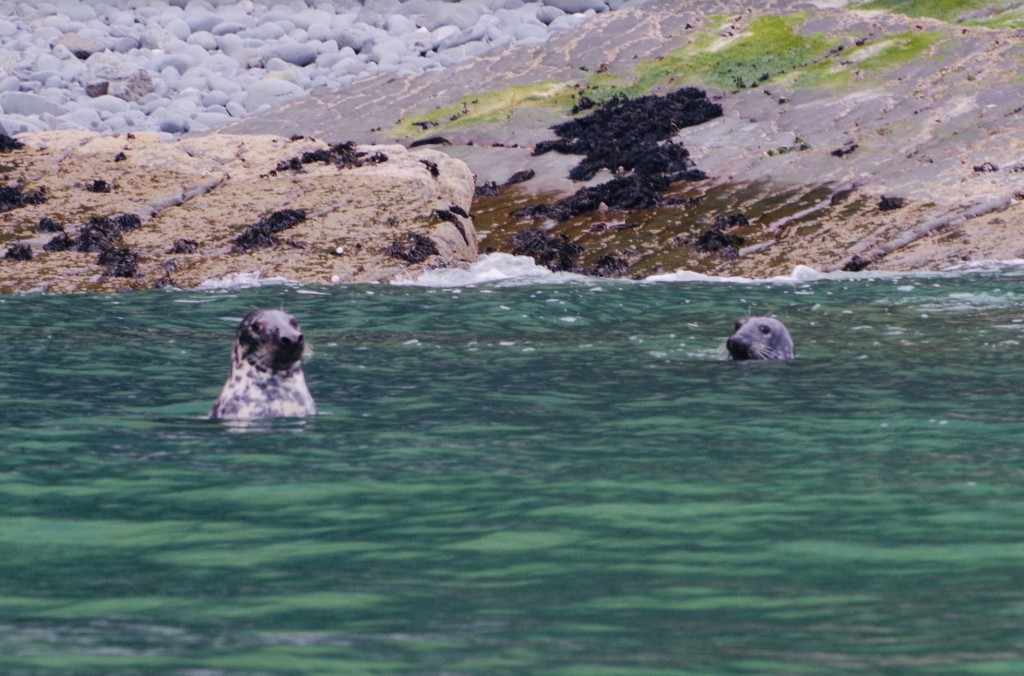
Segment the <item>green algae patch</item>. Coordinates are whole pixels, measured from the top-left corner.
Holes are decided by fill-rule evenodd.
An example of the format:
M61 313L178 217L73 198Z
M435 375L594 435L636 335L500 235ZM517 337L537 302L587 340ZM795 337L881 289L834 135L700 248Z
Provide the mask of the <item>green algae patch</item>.
M570 83L549 81L531 85L512 86L488 92L464 96L452 104L435 109L429 112L402 120L391 131L392 137L415 136L451 128L468 127L480 124L502 124L507 122L513 110L523 107L540 107L561 110L567 114L576 100L578 88Z
M765 16L754 20L745 32L724 38L716 34L725 21L713 21L688 44L657 59L638 64L631 78L593 77L590 84L599 92L591 97L599 101L603 90L633 96L647 93L657 86L667 84L703 84L734 91L760 85L784 75L815 67L829 56L839 43L820 34L802 35L797 31L807 18L803 13L784 16Z
M805 18L798 14L789 16L769 16L758 18L752 22L747 33L738 36L721 48L703 52L694 56L691 64L695 74L708 84L730 90L737 90L759 85L785 74L793 72L828 56L838 43L821 35L802 35L796 30Z
M937 31L918 32L914 31L909 31L886 38L875 45L875 51L869 56L856 62L861 69L876 72L888 70L914 60L933 45L947 37L943 32Z

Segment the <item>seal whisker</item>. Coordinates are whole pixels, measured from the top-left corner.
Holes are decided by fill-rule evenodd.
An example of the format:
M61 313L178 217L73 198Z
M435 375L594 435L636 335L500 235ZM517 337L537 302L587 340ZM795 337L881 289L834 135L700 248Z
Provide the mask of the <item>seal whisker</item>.
M726 342L726 347L732 359L739 360L753 359L758 360L787 360L796 357L792 339L785 325L775 317L759 316L748 316L737 321L733 333Z

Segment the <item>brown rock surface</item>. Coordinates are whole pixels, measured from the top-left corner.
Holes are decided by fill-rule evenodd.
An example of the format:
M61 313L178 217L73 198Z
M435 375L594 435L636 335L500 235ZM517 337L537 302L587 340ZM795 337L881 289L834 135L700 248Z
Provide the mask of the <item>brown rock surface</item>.
M384 281L417 274L425 268L469 264L477 257L475 227L466 214L471 206L473 178L465 164L432 149L409 150L397 144L349 148L346 157L362 166L340 165L327 143L309 138L288 139L266 135L217 135L166 142L153 134L103 136L85 132L49 132L18 137L25 147L0 153L0 167L7 184L28 195L46 196L0 212L0 245L5 250L21 243L31 246L32 260L0 259L0 292L52 291L116 291L170 284L189 288L232 275L278 277L309 283ZM278 241L268 246L239 246L238 236L278 212L305 215L287 229L267 234ZM138 216L141 227L115 233L109 242L87 247L80 242L81 234L96 219L111 219L125 214ZM59 234L39 231L44 217L62 225L73 244L71 251L45 251L44 246ZM135 255L136 266L105 268L98 263L103 247ZM433 247L410 248L409 242L432 241Z

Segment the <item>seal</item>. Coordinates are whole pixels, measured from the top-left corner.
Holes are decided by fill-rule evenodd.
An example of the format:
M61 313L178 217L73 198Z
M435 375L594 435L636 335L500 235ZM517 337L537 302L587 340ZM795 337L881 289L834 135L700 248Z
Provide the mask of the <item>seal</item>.
M262 309L250 312L239 325L233 347L230 373L219 397L210 413L210 420L233 420L272 417L298 417L317 414L317 408L305 382L301 361L305 350L305 340L298 323L293 316L280 310Z
M732 360L787 360L795 358L794 345L789 331L781 321L773 317L761 316L742 318L735 323L734 333L727 339L726 346Z

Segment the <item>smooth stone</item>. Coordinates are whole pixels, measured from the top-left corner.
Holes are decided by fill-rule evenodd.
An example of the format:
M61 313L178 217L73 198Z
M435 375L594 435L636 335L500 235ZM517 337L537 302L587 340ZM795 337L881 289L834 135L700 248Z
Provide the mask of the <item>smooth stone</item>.
M547 40L548 32L545 27L531 24L523 23L515 27L513 34L516 41L521 42L527 41L532 42L542 42Z
M545 5L536 10L536 17L542 24L549 25L557 18L564 15L564 11L556 7L548 5Z
M9 136L20 133L34 133L43 131L45 127L29 121L17 116L0 115L0 132Z
M210 29L209 32L216 36L231 34L238 34L250 28L250 26L244 23L235 21L223 21Z
M35 115L50 114L58 117L67 112L64 108L39 95L26 92L11 92L0 93L0 104L6 115Z
M188 132L191 127L189 120L180 116L169 116L161 120L158 127L159 131L172 134L180 134Z
M210 12L196 11L186 11L182 18L192 32L203 31L211 32L214 27L223 21L222 17L216 14Z
M197 127L208 129L222 125L232 121L232 117L228 113L212 112L204 112L195 113L195 115L191 122L193 123L193 129Z
M84 60L94 53L104 51L106 48L101 42L81 35L77 33L67 33L60 36L56 42L54 47L61 46L67 49L77 58Z
M217 49L218 43L216 37L208 31L198 31L188 36L186 40L187 44L198 46L209 52L211 52Z
M74 21L83 22L89 21L97 18L97 14L92 3L69 0L56 3L55 10L60 14L65 16Z
M182 18L175 18L165 23L164 27L167 31L179 39L185 42L194 31Z
M306 9L293 14L290 19L296 27L301 28L308 31L311 27L319 25L329 25L332 20L334 15L326 11L315 9Z
M183 54L168 54L155 63L155 70L162 72L168 68L174 69L177 73L182 74L195 65L195 60Z
M130 108L130 104L125 100L109 94L105 94L96 97L87 99L81 102L79 105L88 106L98 111L102 111L110 113L119 113L124 112Z
M287 33L279 24L270 22L271 23L263 23L247 32L245 37L251 37L263 40L275 40L280 38Z
M545 4L562 10L568 14L580 14L589 10L593 10L599 13L607 11L609 9L607 4L602 0L545 0Z
M245 96L244 105L249 112L253 112L265 105L273 106L303 97L306 93L300 86L284 80L276 79L264 79L251 86Z
M372 35L367 31L354 26L350 28L337 31L333 36L341 48L348 47L357 53L363 53L373 48L375 41Z
M316 47L308 44L277 44L261 52L264 59L277 58L287 63L302 67L315 62L318 54Z
M96 129L101 120L99 113L94 109L84 106L76 106L74 109L63 115L58 118L61 122L61 127L65 128L82 129L89 130Z
M242 118L246 116L248 112L243 104L235 101L230 101L225 107L229 115L233 118Z
M13 22L6 19L0 18L0 38L8 38L17 35L19 32L18 26Z
M154 90L154 83L148 71L140 69L133 72L124 78L110 81L108 93L113 96L134 103Z
M203 106L208 108L211 106L219 106L224 107L230 101L230 97L227 92L216 90L206 92L203 96L202 101Z

